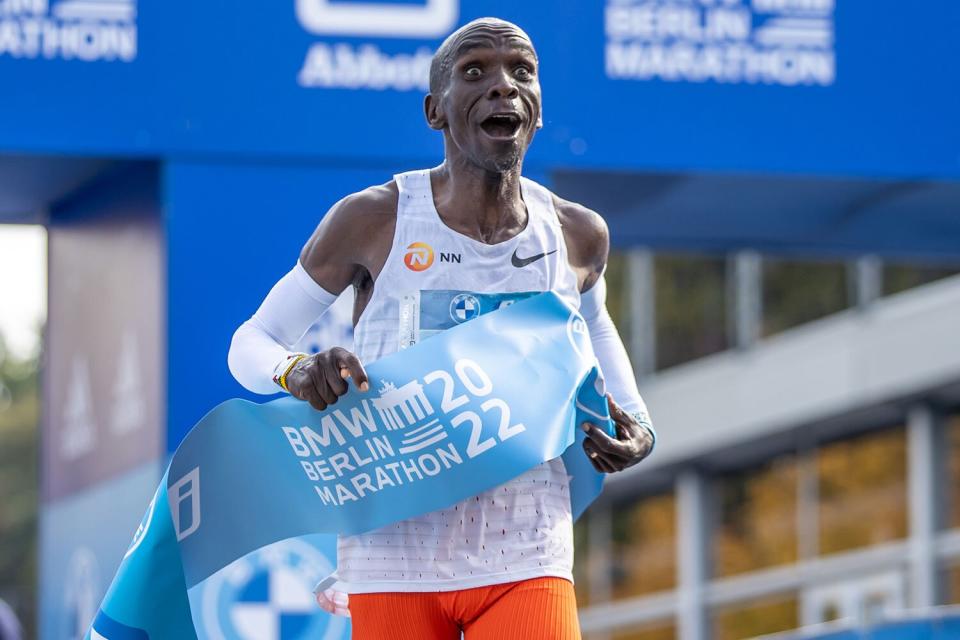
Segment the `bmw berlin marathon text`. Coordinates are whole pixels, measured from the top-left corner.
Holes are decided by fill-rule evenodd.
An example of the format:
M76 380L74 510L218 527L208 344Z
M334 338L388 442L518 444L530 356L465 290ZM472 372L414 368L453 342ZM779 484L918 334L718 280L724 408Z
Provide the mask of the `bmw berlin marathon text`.
M613 80L740 83L788 86L828 86L834 83L836 75L834 13L834 0L607 0L605 9L606 75Z
M358 500L367 494L412 483L434 476L464 462L464 456L474 458L488 452L499 444L525 431L525 425L511 421L511 407L502 399L495 396L491 377L473 359L456 360L452 372L438 369L398 387L387 381L381 381L378 398L363 401L347 415L337 408L322 418L319 433L310 427L283 426L283 430L308 479L316 483L313 487L323 504L335 506ZM469 429L469 439L464 452L448 439L448 429ZM424 386L437 385L442 392L439 409L434 407L424 392ZM481 413L494 417L497 429L484 434ZM323 451L334 442L347 450L328 456ZM388 433L379 435L372 411L377 412Z
M311 44L297 78L302 87L408 91L426 91L428 87L429 66L434 52L427 42L444 37L454 30L459 16L459 0L425 0L421 3L387 3L322 0L295 0L296 17L302 28L312 35L327 38L378 38L377 42L355 43L325 40ZM387 53L381 47L385 39L422 40L420 45L400 45L401 51Z

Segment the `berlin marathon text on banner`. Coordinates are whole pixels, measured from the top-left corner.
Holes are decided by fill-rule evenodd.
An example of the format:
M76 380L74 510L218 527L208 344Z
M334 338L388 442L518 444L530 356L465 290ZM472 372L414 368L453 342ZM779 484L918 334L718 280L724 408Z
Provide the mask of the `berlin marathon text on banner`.
M834 0L633 0L607 0L604 21L606 39L605 60L607 78L618 80L685 82L707 82L793 86L830 86L836 77Z
M6 56L19 59L74 60L82 62L132 62L136 59L138 47L137 0L0 0L0 58Z
M187 592L240 557L279 540L311 534L355 534L443 508L508 481L536 465L562 455L571 480L571 505L576 518L599 493L603 482L579 446L585 434L576 425L585 420L604 423L613 434L596 362L582 316L553 293L544 293L481 316L367 366L372 388L366 394L353 389L328 410L317 413L306 403L288 397L261 405L233 399L218 406L200 421L181 444L102 605L92 632L108 638L196 638ZM537 394L529 393L530 381L535 381Z

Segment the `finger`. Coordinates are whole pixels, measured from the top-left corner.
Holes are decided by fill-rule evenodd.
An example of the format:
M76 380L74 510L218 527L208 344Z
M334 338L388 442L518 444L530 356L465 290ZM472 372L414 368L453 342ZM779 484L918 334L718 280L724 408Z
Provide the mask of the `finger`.
M334 402L336 402L336 398L345 394L348 390L348 384L334 365L322 368L326 384L335 395Z
M336 400L336 396L327 382L323 366L319 365L311 368L310 371L314 389L317 395L327 405L333 404Z
M619 457L628 457L629 453L624 444L615 439L610 437L605 431L595 424L585 422L581 426L586 433L588 438L592 440L599 451L608 454L613 454Z
M297 384L297 379L292 376L288 376L287 381L287 387L291 396L299 400L305 401L307 399L305 392L304 385Z
M609 467L608 472L614 472L626 468L629 464L629 460L616 455L602 452L599 452L598 458Z
M608 405L618 439L630 438L636 435L638 423L635 417L626 411L614 401L611 395L607 393Z
M322 411L326 409L327 405L318 394L313 386L304 387L302 399L306 401L317 411Z
M353 354L345 350L341 350L338 354L337 364L341 371L341 376L352 378L357 388L364 392L369 390L369 382L367 374L359 359ZM347 376L343 375L344 370L347 370Z
M583 442L583 446L584 452L587 456L591 464L597 472L606 473L599 459L599 455L590 445L589 439L585 439Z
M633 421L631 416L624 411L620 405L615 402L611 394L607 393L606 397L609 411L612 419L617 423L630 423Z
M617 466L609 460L601 453L597 458L597 466L600 468L601 472L608 474L613 473L617 470Z
M593 449L591 450L598 454L597 457L601 462L615 469L622 469L629 465L630 461L629 457L622 456L616 453L606 452L596 446L596 442L587 438L586 441L590 442Z
M333 602L322 593L317 593L319 594L315 594L315 598L318 605L322 610L328 613L333 614L335 613L335 606Z
M615 424L615 428L618 440L626 440L640 438L644 436L642 435L646 432L642 425L638 425L636 422L631 420L632 421L624 423L616 422Z
M607 474L613 473L614 471L613 467L601 456L597 458L597 465L601 472Z
M608 455L596 450L594 443L587 438L584 442L584 449L596 470L602 473L611 473L617 470L619 464L614 461Z

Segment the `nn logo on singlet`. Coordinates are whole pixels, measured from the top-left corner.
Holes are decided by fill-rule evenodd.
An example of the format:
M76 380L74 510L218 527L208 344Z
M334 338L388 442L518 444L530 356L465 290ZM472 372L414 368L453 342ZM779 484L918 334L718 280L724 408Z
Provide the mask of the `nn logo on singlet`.
M404 256L404 263L407 268L416 272L420 272L430 268L434 264L435 254L433 248L425 242L414 242L409 245ZM439 252L439 262L455 263L459 264L462 260L462 255L458 253L444 252Z

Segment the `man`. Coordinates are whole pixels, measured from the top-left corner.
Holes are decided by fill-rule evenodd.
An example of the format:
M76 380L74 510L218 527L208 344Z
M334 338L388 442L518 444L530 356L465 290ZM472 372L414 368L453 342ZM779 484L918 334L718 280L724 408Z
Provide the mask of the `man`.
M456 321L472 318L476 295L494 295L499 306L550 289L582 310L607 383L618 437L612 439L596 425L585 424L584 450L598 471L611 473L635 464L651 452L654 437L625 352L605 308L603 275L609 248L608 231L600 216L580 205L562 200L521 175L524 155L542 121L537 55L528 36L514 24L490 18L473 21L452 34L434 55L425 107L427 123L444 136L445 161L433 170L406 173L385 184L345 197L329 211L302 251L298 265L274 287L254 316L236 331L230 354L231 371L243 385L254 392L273 393L281 387L321 411L346 392L348 378L363 392L370 387L363 365L418 341ZM539 465L513 480L449 508L357 536L341 536L338 547L338 588L348 594L355 639L422 638L482 640L486 638L563 639L580 637L572 586L572 524L567 475L560 458ZM340 292L353 285L356 355L338 347L308 357L287 350Z

